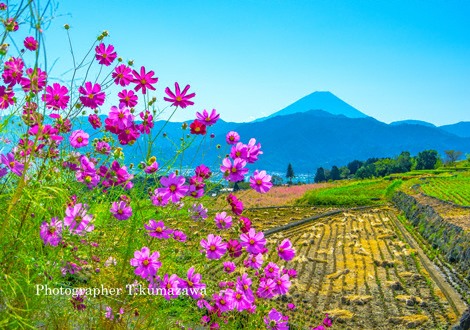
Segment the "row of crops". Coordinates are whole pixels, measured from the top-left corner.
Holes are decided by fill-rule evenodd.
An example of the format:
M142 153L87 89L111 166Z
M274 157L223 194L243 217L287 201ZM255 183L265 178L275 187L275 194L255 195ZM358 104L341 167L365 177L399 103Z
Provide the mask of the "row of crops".
M290 238L298 252L296 258L287 264L277 258L273 249L268 259L276 260L280 266L295 268L298 273L287 299L273 301L273 306L291 316L290 324L299 328L318 321L318 316L327 313L336 320L336 329L377 329L393 327L397 329L417 328L436 329L446 329L457 319L444 295L432 280L424 268L415 253L405 242L396 227L396 214L391 209L381 208L370 210L349 212L315 221L268 236L268 244L275 246L285 238ZM286 303L295 303L297 309L295 313L287 310ZM214 275L222 276L222 268L212 270ZM242 264L243 255L237 264Z
M448 177L437 177L427 178L421 185L421 190L426 194L438 198L442 200L449 201L459 205L470 206L470 175L459 174L454 176Z

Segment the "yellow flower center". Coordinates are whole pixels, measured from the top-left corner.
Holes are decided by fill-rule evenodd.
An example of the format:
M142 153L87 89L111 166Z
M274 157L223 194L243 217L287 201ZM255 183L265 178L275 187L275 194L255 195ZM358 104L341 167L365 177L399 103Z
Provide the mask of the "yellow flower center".
M142 262L142 263L144 266L148 266L149 264L149 260L147 259Z

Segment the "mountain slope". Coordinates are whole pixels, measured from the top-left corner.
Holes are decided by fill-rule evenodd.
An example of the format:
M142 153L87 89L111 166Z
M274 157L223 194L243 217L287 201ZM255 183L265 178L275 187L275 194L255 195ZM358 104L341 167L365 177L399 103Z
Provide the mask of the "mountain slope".
M258 122L281 115L286 115L314 110L322 110L335 115L342 115L351 118L364 118L368 116L343 101L330 92L321 92L317 91L302 98L283 109L269 116L255 120Z
M445 131L456 135L460 137L470 137L470 122L463 122L463 121L458 123L449 125L445 125L438 127L441 129Z
M395 121L390 123L390 125L396 126L399 125L420 125L428 127L437 127L433 124L425 121L417 120L403 120L399 121Z

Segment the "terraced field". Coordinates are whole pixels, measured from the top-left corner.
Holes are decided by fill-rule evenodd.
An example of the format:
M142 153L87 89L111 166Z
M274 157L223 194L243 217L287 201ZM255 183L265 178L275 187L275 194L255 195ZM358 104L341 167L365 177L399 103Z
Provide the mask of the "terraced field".
M273 248L269 260L277 260L278 264L295 268L299 273L287 298L272 302L276 307L291 316L290 323L293 329L302 329L307 325L318 323L318 317L327 313L335 319L335 329L384 329L392 327L399 329L417 328L422 329L446 329L458 319L457 310L453 308L452 301L439 287L425 268L416 251L410 248L398 227L399 223L394 209L383 207L343 212L284 230L268 236L268 244L272 247L278 244L285 238L290 238L297 250L297 257L288 264L278 259ZM297 306L296 312L288 311L286 305L290 302ZM271 214L257 213L260 218L264 215L270 219ZM242 265L243 255L236 264ZM215 268L214 273L223 271Z
M459 205L470 206L470 175L465 175L459 174L449 177L440 177L428 178L422 183L420 185L421 190L426 194L443 200L452 202Z

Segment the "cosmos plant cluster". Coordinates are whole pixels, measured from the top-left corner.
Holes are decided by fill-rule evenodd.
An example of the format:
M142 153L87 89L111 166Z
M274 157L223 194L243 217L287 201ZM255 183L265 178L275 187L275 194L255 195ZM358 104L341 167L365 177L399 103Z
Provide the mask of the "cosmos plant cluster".
M90 190L97 189L105 193L116 187L127 193L133 189L134 176L126 166L112 157L119 149L111 141L116 141L120 146L131 145L144 135L150 135L154 126L155 112L144 108L155 103L155 98L150 99L148 94L156 90L158 79L153 71L143 66L137 69L119 59L113 45L104 43L106 32L99 36L94 52L94 61L110 71L110 84L101 84L92 79L85 80L75 91L63 84L49 81L47 72L36 65L28 66L26 60L31 52L31 58L40 51L40 44L32 35L23 39L25 51L17 56L9 56L8 46L2 46L2 69L0 89L0 111L19 114L28 130L10 151L0 156L0 176L10 180L16 177L27 182L29 175L33 175L35 159L58 162L64 170L74 174L75 180ZM201 310L205 310L201 322L212 329L217 329L230 313L255 313L258 305L268 300L288 293L292 280L297 274L295 269L283 267L268 259L265 235L252 228L250 219L243 216L243 202L231 193L227 198L228 211L216 213L212 218L218 230L199 240L201 251L209 260L219 260L228 277L239 267L242 271L240 276L233 276L233 280L220 282L218 288L205 288L204 275L200 274L191 265L185 274L167 274L161 272L160 252L143 245L128 262L128 271L133 271L137 280L144 281L149 289L159 289L164 299L176 299L184 289ZM170 205L182 205L184 200L195 201L205 195L206 182L213 176L212 170L203 164L196 167L191 177L186 177L159 167L156 157L150 157L146 163L139 167L143 175L157 175L159 182L148 197L155 208L164 208ZM50 248L72 246L74 238L91 248L91 252L99 244L88 240L86 235L95 230L95 217L80 196L72 195L63 211L40 225L37 238ZM245 144L237 132L227 132L226 141L231 150L218 169L226 181L233 182L244 181L248 174L247 164L254 164L262 154L261 144L252 138ZM147 219L142 228L151 239L168 241L162 244L177 244L188 240L184 231L170 228L160 219ZM193 99L196 94L190 92L190 84L183 88L176 82L173 88L166 87L164 100L174 109L185 109L194 105ZM189 128L192 135L206 135L209 127L217 123L220 115L214 110L197 112ZM109 214L117 221L130 220L133 214L129 194L125 193L109 204ZM93 129L111 135L114 139L104 138L92 141L88 132L74 127L71 114L77 111L85 111ZM255 170L249 178L251 188L260 193L267 193L272 186L271 177L264 171ZM267 329L288 329L288 317L273 309L264 318ZM61 272L63 276L81 274L85 261L72 254L71 259L63 262ZM280 260L289 261L295 257L295 251L290 241L286 238L276 249ZM195 203L189 211L192 221L208 221L208 211L202 203ZM81 311L87 308L85 293L78 293L71 300L74 309ZM115 313L108 305L104 317L117 322L127 312L122 308ZM14 18L3 19L5 31L13 34L20 27ZM112 104L103 123L98 114L106 101ZM116 96L106 92L111 83L120 89ZM66 158L61 159L61 149L72 150ZM231 233L231 239L222 238L221 232ZM116 261L111 258L103 266L108 266ZM324 322L325 327L332 325L328 318ZM6 5L1 3L0 10L6 11ZM95 157L90 156L89 148L93 149ZM140 113L136 110L138 106L144 109ZM95 276L99 276L99 269L95 269ZM200 294L207 289L208 295Z

